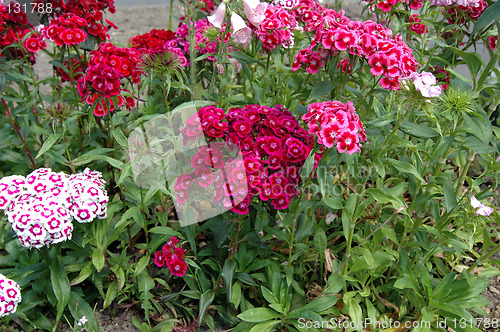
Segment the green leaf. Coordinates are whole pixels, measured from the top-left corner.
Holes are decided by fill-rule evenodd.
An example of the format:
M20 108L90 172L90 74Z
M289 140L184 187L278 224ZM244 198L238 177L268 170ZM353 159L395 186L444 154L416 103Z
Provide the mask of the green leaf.
M257 323L266 321L277 318L280 318L280 315L275 311L271 309L267 308L255 308L247 310L246 311L238 315L237 317L244 321Z
M438 137L439 133L435 130L426 126L410 122L406 119L402 124L400 128L403 132L409 135L420 138L427 138Z
M279 301L277 297L267 288L263 286L261 286L261 289L263 297L265 298L268 303L273 304L279 304Z
M272 330L274 326L281 322L278 320L274 320L272 321L268 321L259 323L252 327L249 331L250 332L267 332Z
M326 310L330 308L337 303L338 299L334 296L324 296L317 298L307 304L301 308L299 309L308 310L319 313Z
M80 272L78 276L72 280L70 286L74 286L82 282L88 278L92 273L92 264L90 261Z
M149 263L150 260L150 256L148 255L144 255L146 256L141 257L136 266L133 276L136 277L140 275L145 269Z
M69 281L65 272L64 265L60 259L54 259L52 263L50 276L53 290L55 295L57 299L57 310L56 321L54 326L53 331L55 331L57 327L70 298L71 289L70 286Z
M235 307L237 309L241 301L242 295L241 287L241 283L238 281L234 283L232 287L232 295L230 301Z
M425 182L425 181L420 174L416 168L412 165L406 162L401 161L390 158L383 158L383 160L388 162L394 166L395 168L401 172L414 175L417 179L423 182Z
M58 141L61 136L61 134L59 133L54 133L45 140L35 159L39 158L41 156L48 150Z
M226 290L228 294L228 298L232 298L232 287L234 274L236 266L236 261L232 260L226 260L223 267L221 275L224 281L226 286Z
M105 263L105 259L104 254L102 250L98 248L95 248L92 254L92 262L98 272L100 272L103 268Z
M118 289L118 285L116 281L113 281L109 286L107 290L105 300L103 306L103 308L105 308L109 306L116 297L117 295Z
M113 137L122 148L128 148L128 143L127 139L122 131L122 130L117 128L111 131Z
M308 99L308 101L321 98L329 94L335 86L331 81L327 80L328 81L323 81L319 82L314 86Z
M443 180L444 181L443 186L445 205L447 212L449 212L453 210L457 205L458 204L456 198L455 192L452 184L451 181L447 175Z
M443 299L452 292L452 290L451 286L455 278L456 274L454 273L449 273L442 279L438 285L434 290L432 294L432 298L435 300L439 301L439 300Z
M174 230L170 227L164 226L157 226L152 228L148 231L151 233L156 234L166 235L166 237L182 237L182 235L178 232Z
M487 154L495 152L496 149L492 146L483 142L474 136L469 136L464 139L464 140L462 144L469 149L477 153L482 154Z
M91 307L87 302L87 301L74 292L71 292L71 296L68 305L70 311L75 321L80 319L84 316L89 320L85 325L86 331L99 331L99 327L97 319L94 314L94 310Z
M472 77L474 81L481 68L484 63L484 62L480 56L476 53L471 52L467 52L454 47L448 46L451 49L461 57L467 65L471 73Z
M398 209L404 206L404 202L400 199L390 194L385 190L378 188L370 188L365 191L374 197L374 199L378 202L382 204L386 204L391 203L395 209Z
M325 197L323 198L323 202L329 207L333 209L342 209L343 207L343 201L341 197L337 196L333 196L331 197Z
M122 217L119 222L116 223L114 227L116 229L123 225L124 224L130 219L131 219L134 214L136 213L140 213L140 207L138 206L132 206L134 207L130 207L122 216Z
M500 16L500 1L496 1L484 11L481 15L477 20L471 33L471 36L475 36L481 29L487 26L495 20L499 20Z
M322 258L323 256L327 246L327 238L325 233L322 228L318 228L315 232L314 239L314 244L315 248L320 255Z
M239 62L244 63L257 63L263 66L265 65L260 61L251 57L247 54L241 51L233 51L229 53L229 56L238 60Z
M202 325L203 320L208 308L213 301L215 296L213 290L209 290L207 291L201 295L200 299L199 310L199 317L198 326Z

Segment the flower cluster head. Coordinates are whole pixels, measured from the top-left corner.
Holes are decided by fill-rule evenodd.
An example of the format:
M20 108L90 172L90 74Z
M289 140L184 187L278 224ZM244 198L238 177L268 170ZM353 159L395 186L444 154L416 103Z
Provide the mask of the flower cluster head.
M71 176L61 172L57 173L47 168L41 168L34 171L25 177L17 175L8 176L0 179L0 209L4 210L13 229L16 233L22 245L31 248L40 248L44 246L65 241L71 239L73 227L72 218L81 223L91 221L96 217L101 219L106 217L108 199L101 173L92 171L87 168L84 172L75 174Z
M410 30L417 33L417 34L421 35L428 32L428 29L426 25L421 23L420 16L421 15L415 14L411 15L410 14L409 20L410 26Z
M139 67L140 52L132 48L119 48L110 43L102 43L97 50L92 51L85 76L78 83L78 90L82 100L84 100L90 105L97 101L97 105L93 113L98 116L103 116L117 107L122 106L125 102L128 109L135 106L135 100L131 97L126 95L129 91L122 87L122 81L128 80L136 84L140 82L140 77L141 71ZM112 98L115 95L118 101L118 105L115 105Z
M443 6L443 14L446 14L447 19L450 24L462 24L468 21L477 21L478 17L485 11L488 6L487 2L483 0L433 0L430 4L437 6Z
M315 73L322 67L329 56L340 56L342 61L346 59L345 54L351 59L358 57L364 58L370 67L370 72L375 76L381 76L380 85L386 89L396 90L400 88L399 83L399 78L407 76L417 70L417 62L413 57L411 48L403 41L400 35L392 36L392 31L385 27L372 21L351 21L342 11L339 13L333 10L324 8L312 0L306 1L309 6L305 6L305 1L301 0L298 6L292 11L297 19L305 24L304 30L315 32L313 40L309 47L300 51L296 57L293 66L293 72L304 66L308 73ZM353 63L342 63L346 71Z
M359 118L351 101L349 101L345 104L339 101L328 101L324 102L319 102L309 105L307 113L301 118L308 124L309 129L309 133L316 135L318 139L318 143L328 148L336 146L338 153L346 152L349 154L360 152L361 142L366 141L366 134L363 126Z
M162 248L162 250L155 253L155 263L158 267L162 267L166 265L169 269L172 275L178 276L180 277L184 275L187 269L187 265L184 260L184 251L181 247L177 247L178 239L177 237L172 237Z
M488 39L489 47L491 50L494 50L497 44L498 40L498 35L494 36L490 36Z
M409 82L412 82L415 88L420 92L422 96L428 98L437 97L441 94L442 90L441 86L437 85L437 81L435 76L432 73L423 71L425 72L419 73L415 72L411 73L408 77L404 79L405 83L403 84L409 84Z
M257 196L263 201L268 201L277 209L286 209L292 197L297 194L297 187L300 181L300 170L313 147L313 137L304 129L299 126L297 119L280 105L273 107L254 105L248 105L242 108L237 107L229 109L227 113L222 109L211 106L201 108L186 124L182 131L187 140L197 138L200 132L204 133L210 143L210 147L201 147L199 153L194 156L191 163L195 171L178 178L176 187L182 194L181 200L187 203L191 194L190 188L195 186L206 187L214 185L213 199L215 203L222 202L224 207L240 214L248 214L251 198ZM232 160L224 160L224 156L219 152L225 147L225 143L239 147L244 159L238 161ZM211 169L219 169L217 176L213 177Z
M81 1L71 0L67 1L59 0L34 0L30 3L47 6L50 3L52 11L47 11L43 14L52 17L58 17L68 13L73 13L87 20L91 23L95 22L97 16L97 20L100 20L104 11L109 11L109 13L115 13L116 9L114 5L114 0L87 0Z
M13 59L22 59L26 54L33 65L35 62L35 55L38 51L46 48L46 43L40 34L33 31L34 27L29 22L26 14L20 6L19 12L13 8L9 9L5 4L0 3L0 56L6 56ZM14 43L22 44L25 48L10 48L3 50L2 49ZM15 4L12 1L10 5Z
M170 30L158 29L152 29L151 31L134 37L129 40L129 46L138 50L142 53L147 52L157 53L165 51L165 44L168 42L176 39L176 36L174 32Z
M195 50L202 54L212 53L216 53L217 47L217 41L209 39L206 35L207 31L211 28L211 25L207 18L203 18L194 22L195 34ZM185 22L179 25L176 34L177 39L175 42L175 48L180 48L183 52L186 59L188 58L189 50L190 48L188 39L189 31L188 26ZM207 59L211 61L215 61L215 57L210 55ZM188 61L186 60L186 65L189 65Z
M14 281L5 277L4 275L0 274L0 318L16 312L17 307L21 300L21 291L19 285Z
M471 206L477 210L474 212L476 216L478 215L487 216L491 215L493 213L494 209L483 204L476 199L475 196L472 196L471 199Z
M287 10L280 5L268 5L260 23L258 18L254 18L253 21L249 19L254 27L254 32L259 40L262 41L264 50L268 51L273 49L278 46L288 47L292 47L294 43L293 34L293 30L297 28L297 22L294 16ZM258 7L253 13L258 13Z
M398 7L403 6L404 9L408 11L411 9L415 10L421 8L423 4L423 0L364 0L371 4L370 9L372 11L376 11L377 9L385 13L390 12L394 10L401 9Z

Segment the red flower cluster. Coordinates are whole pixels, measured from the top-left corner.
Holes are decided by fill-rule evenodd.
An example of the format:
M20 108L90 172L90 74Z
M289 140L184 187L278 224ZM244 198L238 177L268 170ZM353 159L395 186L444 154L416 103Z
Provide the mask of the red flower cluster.
M421 23L420 16L421 15L415 14L411 15L410 14L409 20L410 26L410 30L417 33L417 34L421 35L428 32L428 29L426 25Z
M45 38L52 40L59 46L77 44L84 42L87 38L87 32L90 34L95 36L104 41L110 38L108 32L109 28L95 21L102 19L102 13L98 11L95 15L87 19L82 18L76 14L71 13L67 13L51 20L49 26L43 27L41 31ZM112 23L108 21L111 27Z
M268 51L273 49L277 46L289 47L293 46L293 34L292 30L297 27L297 23L295 17L289 13L286 9L279 5L268 5L264 15L265 17L258 28L254 28L254 32L259 40L261 40L263 44L263 48Z
M78 88L80 96L84 100L90 105L97 101L97 105L93 113L98 116L103 116L114 109L123 105L125 100L128 109L135 106L135 102L133 98L129 96L122 96L123 92L128 92L128 90L122 88L122 79L127 79L136 84L140 82L140 70L138 66L140 54L136 49L130 48L119 48L110 43L104 43L99 45L98 49L91 52L90 58L87 71L83 79L78 82ZM118 100L118 105L113 105L112 96L116 96Z
M162 267L165 265L168 267L172 275L178 276L180 277L184 275L187 269L187 265L184 260L184 250L180 247L175 247L178 242L178 237L172 237L162 248L162 250L155 253L155 263L158 267Z
M498 41L498 35L496 36L490 36L488 39L489 44L489 48L492 50L494 50Z
M248 213L251 198L258 195L261 200L266 201L270 200L275 209L286 209L289 205L291 197L297 194L297 187L300 181L299 171L313 147L313 137L304 129L299 126L297 119L280 105L273 107L254 105L248 105L243 108L231 108L226 116L224 110L210 106L202 108L188 121L182 132L187 139L195 140L202 130L210 141L221 139L233 146L239 146L243 158L242 162L226 161L220 153L225 143L219 142L211 143L209 147L202 147L191 161L195 171L180 177L174 187L181 192L180 202L186 202L189 198L189 188L195 184L193 179L199 178L199 184L202 188L214 183L213 201L217 203L222 200L224 206L240 214ZM215 178L210 168L214 168L225 172L224 178ZM231 197L240 204L232 204ZM207 173L206 177L199 176Z
M412 51L399 35L392 37L392 31L372 21L352 21L342 13L338 13L332 10L316 11L315 15L320 14L324 16L315 22L307 22L306 29L315 30L315 36L309 48L300 51L296 57L293 66L293 72L304 66L309 73L315 73L322 67L327 57L339 55L343 52L367 59L371 68L370 72L376 76L383 76L379 83L384 89L399 90L399 78L408 76L417 69L417 62L412 55ZM307 17L307 9L300 10L296 9L295 12L302 17Z
M398 9L398 5L403 5L404 9L408 11L411 9L415 10L421 8L423 4L423 0L364 0L367 2L373 4L370 8L371 11L375 11L375 7L385 13Z
M474 1L474 4L469 4L465 6L461 5L458 5L455 3L449 6L444 6L443 14L446 14L447 19L450 24L464 24L467 20L476 21L479 17L488 7L488 3L483 0Z
M309 132L318 137L318 143L330 148L335 145L339 153L347 152L349 154L360 152L361 142L366 141L366 134L363 126L359 118L351 101L344 104L339 101L329 101L325 102L319 102L311 104L308 108L308 112L301 118L308 124Z
M32 64L35 63L35 53L40 50L45 48L46 44L39 33L32 32L34 28L28 21L26 13L21 10L17 13L13 10L9 10L4 4L0 4L0 56L7 56L13 59L22 59L26 52ZM11 48L4 50L1 49L15 43L21 43L22 39L28 34L32 34L23 42L23 45L26 50L19 48Z
M50 16L55 17L63 15L67 13L72 13L85 19L92 23L96 21L92 19L96 14L100 13L101 17L96 20L102 20L102 11L108 10L111 13L115 13L116 10L114 4L114 0L70 0L66 3L62 0L34 0L31 4L40 4L40 6L43 4L50 3L53 9Z
M153 29L149 32L141 35L138 35L130 39L129 42L130 47L137 49L142 52L154 52L152 53L163 52L165 49L165 45L168 41L175 40L176 36L174 32L170 30L158 29Z

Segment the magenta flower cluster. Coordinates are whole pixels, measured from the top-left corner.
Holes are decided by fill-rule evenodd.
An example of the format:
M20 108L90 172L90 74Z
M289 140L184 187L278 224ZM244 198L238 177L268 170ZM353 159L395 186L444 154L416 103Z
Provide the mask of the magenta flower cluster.
M0 318L16 312L17 307L21 300L21 291L19 285L14 281L5 277L4 275L0 274Z
M288 10L279 5L268 5L262 21L258 27L254 27L254 32L257 37L262 43L264 50L271 50L278 46L289 47L293 46L293 31L297 26L297 22L294 16L290 14Z
M184 250L180 247L175 247L178 242L178 237L172 237L162 248L162 250L155 253L155 263L158 267L162 267L166 265L169 269L172 275L179 276L179 277L184 275L187 269L187 265L184 260Z
M297 119L280 105L273 107L254 105L248 105L242 108L230 108L226 116L225 110L211 106L202 108L188 121L182 131L187 138L195 140L202 130L211 142L209 146L200 148L200 152L192 158L192 165L196 170L178 178L175 188L182 191L178 200L185 202L189 199L191 187L197 185L204 187L215 183L214 202L222 202L225 207L239 214L248 214L251 198L257 196L263 201L270 201L275 209L287 209L291 198L298 193L297 187L300 181L299 171L314 146L314 138L299 126ZM224 156L217 151L222 151L228 142L230 146L239 146L243 157L243 161L224 160ZM224 169L225 174L224 178L213 177L212 169ZM241 203L232 206L233 200ZM200 179L195 183L194 178Z
M366 59L370 67L370 72L375 76L381 76L380 85L386 89L396 90L400 88L399 79L407 76L416 71L418 63L413 57L411 48L403 41L401 35L392 36L392 30L372 21L352 21L342 13L325 9L315 2L308 0L301 0L297 8L293 10L299 21L304 22L305 30L313 31L315 35L311 44L308 48L301 50L295 59L293 66L293 72L304 66L308 73L316 73L324 64L327 56L337 56L345 53L350 57L354 56ZM344 67L349 68L349 64L341 63Z
M48 168L41 168L34 171L25 177L17 175L8 176L0 179L0 209L3 209L12 228L23 246L31 248L39 248L71 239L73 227L72 218L81 223L90 222L96 217L101 219L106 217L108 197L101 177L101 173L93 171L87 168L84 172L75 174L71 176L61 172L57 173Z
M309 112L303 115L303 120L308 124L309 132L318 137L318 143L323 145L328 148L335 146L339 153L347 152L349 154L360 152L361 142L366 141L366 134L363 126L359 118L351 101L349 101L345 104L339 101L328 101L326 102L319 102L311 104L308 108Z

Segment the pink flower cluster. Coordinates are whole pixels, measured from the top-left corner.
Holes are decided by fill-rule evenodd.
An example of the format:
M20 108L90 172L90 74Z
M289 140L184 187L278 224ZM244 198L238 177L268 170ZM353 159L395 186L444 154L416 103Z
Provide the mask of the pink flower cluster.
M456 4L453 0L452 3L445 6L443 12L446 16L450 24L463 24L468 20L472 21L476 21L481 15L488 7L488 3L483 0L475 0L473 1L457 1Z
M70 176L63 173L56 173L47 168L41 168L34 171L25 177L17 175L8 176L0 180L0 208L6 213L8 220L23 246L37 248L71 239L73 227L72 218L76 219L79 223L90 222L96 217L101 219L106 217L108 197L104 188L104 182L101 177L101 173L92 171L87 168L84 172L75 174Z
M162 248L162 250L155 253L155 263L158 267L162 267L166 265L169 269L172 275L178 276L180 277L184 275L187 269L187 265L184 260L184 250L180 247L175 247L178 242L178 237L172 237Z
M41 35L32 31L34 28L28 21L26 13L21 10L18 13L14 6L9 10L6 5L0 3L0 56L7 56L13 59L22 59L26 51L19 48L5 48L14 43L21 43L25 36L28 35L30 36L24 40L23 45L29 53L27 55L33 65L35 62L35 53L40 50L46 48L46 42L43 40ZM9 4L13 6L14 2Z
M344 52L354 56L365 58L370 66L370 72L375 76L382 76L380 84L384 89L399 90L399 78L408 76L417 69L418 62L413 57L411 48L403 41L400 35L392 36L392 31L372 21L352 21L342 13L338 13L332 10L321 10L321 5L312 6L318 10L304 8L301 1L299 7L293 11L307 24L305 30L315 30L315 35L310 47L299 52L295 59L293 66L293 72L304 66L309 73L316 73L324 64L327 56L338 56ZM310 17L316 17L313 21Z
M181 48L180 44L185 45L173 31L152 29L150 32L140 35L135 36L129 40L130 47L137 49L141 54L148 53L158 53L169 52L175 55L180 66L189 66L189 61L187 58L187 53Z
M209 147L202 147L191 161L195 171L178 179L176 189L182 190L184 203L189 197L189 189L194 183L194 178L200 178L200 174L208 174L197 183L203 188L214 182L215 188L213 195L214 202L222 202L225 207L240 214L248 214L251 197L257 196L264 201L270 201L275 209L286 209L290 202L291 197L297 194L297 187L300 181L300 169L313 147L313 137L304 129L299 126L297 119L280 105L273 107L254 105L248 105L243 108L230 108L226 116L225 110L211 106L201 108L198 113L189 120L181 132L189 139L195 139L202 130L211 142L217 138L240 148L243 159L242 163L226 160L218 153L224 146L223 142L212 142ZM226 171L225 178L218 179L210 175L212 168ZM241 202L234 206L231 200ZM319 153L316 161L319 162Z
M94 115L102 116L126 103L126 107L130 109L135 106L135 100L129 96L124 95L130 91L122 88L122 80L126 79L136 84L140 82L140 75L141 71L138 66L139 62L140 54L136 49L130 48L119 48L110 43L104 43L99 45L98 49L92 51L85 76L78 83L78 90L82 100L84 100L90 105L97 101L97 105L94 111ZM116 96L118 100L118 105L114 105L111 96Z
M410 15L409 20L410 26L410 30L417 33L417 34L421 35L428 32L428 29L426 25L421 23L420 16L417 14L412 14L414 15Z
M5 277L3 274L0 274L0 318L16 312L18 304L21 302L21 291L19 285L14 281Z
M293 46L293 31L297 26L297 22L294 16L289 13L290 12L280 5L268 5L263 19L258 27L254 27L254 32L259 40L262 41L264 50L268 51L273 49L278 46L290 47Z
M217 49L217 43L214 41L208 39L204 34L211 25L206 17L202 19L198 20L194 23L195 33L195 41L196 39L195 49L201 54L216 53ZM176 33L177 38L174 43L172 40L171 45L167 45L167 50L175 49L176 48L180 48L183 52L186 60L180 63L184 62L186 66L189 66L188 58L189 50L189 46L188 35L189 31L188 27L186 23L181 23ZM209 56L208 59L212 61L216 61L214 56Z
M409 84L413 84L416 89L423 95L421 96L428 98L437 97L441 94L442 90L441 86L437 85L437 81L435 77L432 73L423 71L425 72L420 73L414 72L408 77L403 80L405 85Z
M302 118L308 125L309 129L309 133L316 135L318 139L318 143L323 145L328 148L335 146L339 153L347 152L349 154L360 152L361 142L366 141L366 134L363 126L359 118L351 101L349 101L345 104L339 101L328 101L324 102L319 102L311 104L308 108L308 112Z
M494 212L494 209L485 205L475 198L475 196L472 196L471 199L471 206L475 209L477 210L473 213L475 213L476 217L477 215L488 216Z
M385 13L395 10L401 5L406 8L403 9L408 11L411 9L415 10L421 8L423 4L423 0L364 0L367 2L372 4L370 10L375 12L375 7Z

